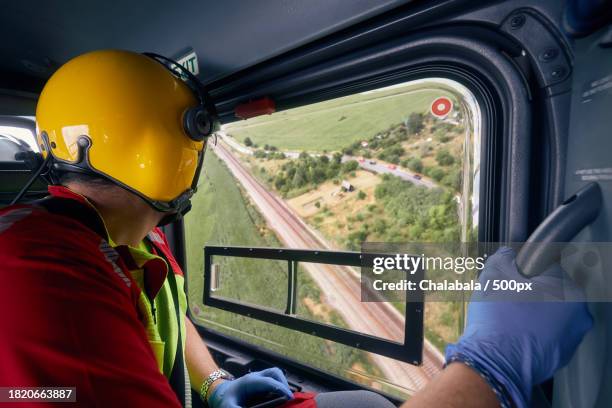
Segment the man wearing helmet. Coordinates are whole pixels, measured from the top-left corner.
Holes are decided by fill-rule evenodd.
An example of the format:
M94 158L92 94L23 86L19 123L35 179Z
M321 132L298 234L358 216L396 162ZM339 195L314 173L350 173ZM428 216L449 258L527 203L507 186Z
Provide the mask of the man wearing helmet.
M392 407L388 401L374 393L312 395L292 394L281 370L272 368L233 379L217 367L192 323L185 316L187 304L182 273L159 226L187 212L196 186L206 146L206 138L213 131L214 111L197 79L165 57L109 50L86 53L66 63L47 81L37 104L37 138L44 160L40 168L51 183L48 197L30 204L16 204L0 210L0 324L0 386L23 387L45 386L76 387L76 402L83 406L189 407L192 387L211 408L243 406L254 395L270 393L301 401L307 406ZM528 406L531 387L565 364L591 323L584 304L543 308L535 315L528 306L500 307L477 304L470 308L466 333L458 343L448 348L448 369L409 402L408 406L509 406ZM500 252L483 274L504 271L517 275L512 254ZM533 354L535 364L520 357ZM561 344L556 333L566 333Z
M16 223L20 225L1 235L3 269L18 277L3 298L7 308L20 308L2 319L11 332L2 337L2 383L17 386L76 386L77 401L85 405L173 406L190 401L190 385L213 407L242 403L250 394L271 392L292 397L285 378L279 369L264 370L232 381L217 367L191 322L185 318L186 302L183 273L173 257L159 226L189 210L189 199L194 192L208 137L212 130L213 112L205 106L203 91L196 82L163 57L111 50L87 53L68 62L51 77L41 93L37 107L37 140L44 158L45 173L51 182L49 197L31 204L10 206L4 213L3 231Z
M39 170L50 180L49 196L33 203L12 205L0 211L0 272L8 284L0 285L0 320L4 325L0 339L0 385L76 387L77 401L83 405L167 407L190 404L192 387L211 408L243 406L251 397L269 394L314 404L313 394L292 394L281 369L272 368L234 379L216 365L192 323L187 319L184 277L159 226L167 224L188 211L199 176L208 137L214 129L214 109L197 79L175 62L158 55L115 50L94 51L72 59L53 74L42 91L36 108L37 138L44 160ZM389 402L374 393L360 393L354 406L372 401Z

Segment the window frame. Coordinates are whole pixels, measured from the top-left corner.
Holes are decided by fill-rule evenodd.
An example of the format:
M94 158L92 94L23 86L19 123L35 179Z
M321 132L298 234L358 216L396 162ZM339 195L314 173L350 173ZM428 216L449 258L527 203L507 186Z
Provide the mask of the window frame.
M402 343L346 329L297 316L295 312L295 297L297 293L297 263L300 262L359 267L365 266L366 259L372 260L377 254L368 254L366 258L360 252L250 247L239 247L208 245L204 247L204 276L203 305L212 307L305 333L400 361L415 365L421 365L424 337L423 290L415 290L405 301L404 338ZM287 307L284 313L273 309L212 295L212 260L214 256L239 257L251 259L282 260L288 261ZM411 277L415 282L423 279L423 270L419 268Z
M508 242L525 240L529 226L529 194L532 117L531 105L533 82L528 79L516 60L525 55L522 46L492 28L470 24L458 24L454 27L431 28L413 31L417 27L411 27L406 35L395 35L390 39L380 42L382 31L388 28L383 25L368 32L362 27L347 31L257 65L224 79L208 84L223 123L235 121L233 108L241 102L266 97L273 99L279 111L410 81L435 77L456 81L468 89L474 96L481 110L481 164L478 239L483 242ZM192 319L201 333L228 339L234 338L204 327ZM403 16L392 23L405 24L411 19ZM330 375L316 368L311 368L321 375ZM282 357L289 364L297 362L289 358Z

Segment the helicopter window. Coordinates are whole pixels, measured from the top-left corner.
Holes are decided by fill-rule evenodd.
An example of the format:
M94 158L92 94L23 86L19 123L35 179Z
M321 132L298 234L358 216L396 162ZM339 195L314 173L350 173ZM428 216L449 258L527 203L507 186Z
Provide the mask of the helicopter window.
M191 314L198 324L267 348L323 370L403 398L423 386L441 368L443 347L460 335L464 317L463 302L430 302L425 305L423 333L405 334L424 337L422 366L418 367L380 355L203 304L205 245L223 247L320 249L334 251L360 251L363 242L469 242L477 240L480 167L480 111L473 95L461 84L441 77L406 82L223 125L218 133L218 143L207 152L193 209L185 217L188 284ZM212 294L235 301L284 312L290 274L295 274L295 304L289 315L393 341L402 341L406 311L401 303L382 306L359 301L358 285L348 285L340 292L339 285L359 278L345 271L323 270L310 262L297 262L293 270L279 260L215 257L210 266Z

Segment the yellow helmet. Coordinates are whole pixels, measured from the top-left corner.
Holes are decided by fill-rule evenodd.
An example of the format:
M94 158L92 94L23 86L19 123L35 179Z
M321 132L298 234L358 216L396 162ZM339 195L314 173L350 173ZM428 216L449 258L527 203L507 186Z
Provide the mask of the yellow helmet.
M204 154L207 136L213 131L214 109L198 80L186 70L172 60L153 54L142 54L118 50L103 50L86 53L71 60L58 69L47 82L40 95L36 110L37 138L44 158L52 161L52 172L72 171L93 174L106 178L139 195L159 211L183 212L189 205L189 199L194 194Z

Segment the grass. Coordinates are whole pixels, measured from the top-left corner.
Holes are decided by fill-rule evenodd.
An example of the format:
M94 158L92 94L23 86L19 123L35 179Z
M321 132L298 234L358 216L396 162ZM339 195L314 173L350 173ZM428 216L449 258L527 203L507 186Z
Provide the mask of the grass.
M203 245L216 244L259 246L280 246L273 233L266 228L264 220L245 198L229 171L212 153L206 157L198 194L193 198L193 209L185 218L186 234L188 282L188 296L191 310L198 323L283 354L327 371L374 387L383 388L400 396L406 397L399 389L388 389L386 385L377 381L381 374L365 352L302 333L202 305L203 275ZM221 288L218 295L284 310L286 291L286 264L275 261L253 261L228 258L214 261L220 264ZM338 313L333 310L324 307L320 290L306 272L299 275L298 313L301 317L341 326L345 325Z
M247 137L260 146L266 144L290 151L300 151L305 150L314 152L329 151L338 151L356 141L367 139L378 132L384 131L393 123L400 123L406 120L411 112L428 112L431 103L436 97L444 95L455 99L453 95L442 90L426 89L414 89L410 86L372 93L362 93L276 113L268 116L258 117L225 125L223 129L241 143Z

